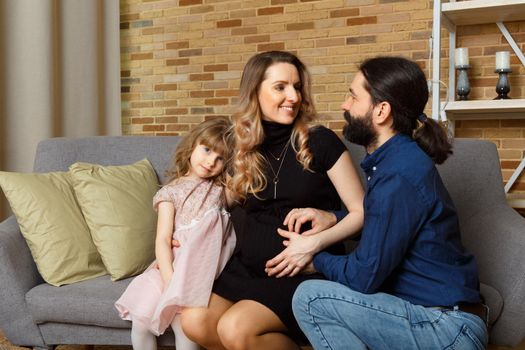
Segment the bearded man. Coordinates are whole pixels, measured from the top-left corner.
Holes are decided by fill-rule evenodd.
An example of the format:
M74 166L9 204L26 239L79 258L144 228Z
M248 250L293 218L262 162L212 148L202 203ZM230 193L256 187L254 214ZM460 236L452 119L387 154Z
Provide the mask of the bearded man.
M474 256L462 246L456 209L435 166L445 161L452 148L445 131L437 122L427 117L423 112L429 96L425 75L416 63L400 57L381 57L370 59L362 63L350 86L348 99L342 104L347 125L343 133L347 139L366 148L367 154L361 164L367 180L367 188L364 201L364 223L360 241L356 249L348 255L338 256L323 252L315 256L308 270L322 272L329 281L320 280L303 282L296 291L293 300L293 310L301 328L315 349L483 349L487 346L486 308L481 302L477 265Z

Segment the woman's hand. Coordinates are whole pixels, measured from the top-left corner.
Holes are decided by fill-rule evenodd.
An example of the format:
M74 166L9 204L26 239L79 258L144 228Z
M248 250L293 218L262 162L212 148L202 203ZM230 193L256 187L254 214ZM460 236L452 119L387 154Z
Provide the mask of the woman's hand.
M299 233L302 225L307 222L311 222L311 229L302 233L303 236L311 235L327 229L333 226L337 223L337 219L334 213L331 212L313 208L295 208L290 211L285 218L283 224L288 227L288 231L292 232Z
M270 276L275 276L278 278L286 276L291 277L296 275L301 272L306 265L312 261L314 255L318 250L318 244L316 236L305 236L294 232L281 229L277 229L278 233L283 237L288 239L282 242L286 247L282 252L267 262L265 272Z

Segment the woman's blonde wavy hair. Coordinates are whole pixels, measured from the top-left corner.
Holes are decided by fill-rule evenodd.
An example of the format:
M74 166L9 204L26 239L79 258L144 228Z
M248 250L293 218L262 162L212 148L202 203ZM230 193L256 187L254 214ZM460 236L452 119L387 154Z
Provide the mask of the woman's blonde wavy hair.
M267 69L275 63L289 63L296 67L301 81L301 106L294 123L291 138L291 144L296 154L296 158L302 165L304 169L311 171L310 167L312 159L311 151L307 146L310 123L315 119L316 113L311 94L311 78L304 64L292 53L281 51L270 51L257 54L249 59L243 71L240 84L239 102L236 111L233 115L235 140L236 146L233 162L233 176L229 182L229 187L241 200L246 198L248 194L256 194L266 188L267 180L264 174L265 158L261 153L259 147L264 141L264 133L261 122L262 114L258 99L258 95L261 84L266 78Z
M222 117L218 117L203 122L194 127L179 143L173 156L170 167L165 173L168 183L183 176L187 175L191 167L190 159L194 149L199 145L203 145L215 152L221 154L224 159L224 165L223 169L213 180L220 184L225 186L227 177L231 167L234 147L233 129L233 125L231 121Z

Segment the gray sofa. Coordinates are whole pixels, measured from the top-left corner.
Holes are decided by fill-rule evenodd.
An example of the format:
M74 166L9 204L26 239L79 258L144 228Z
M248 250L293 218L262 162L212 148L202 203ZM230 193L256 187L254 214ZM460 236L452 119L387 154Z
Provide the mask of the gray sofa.
M491 344L511 346L518 344L525 336L525 219L506 204L497 152L493 144L486 141L455 139L455 154L439 169L457 206L465 245L476 255L479 263L483 294L491 308ZM15 218L11 217L0 224L0 328L13 344L48 349L60 344L130 344L130 323L119 318L112 304L124 290L131 279L113 282L106 276L61 287L54 287L44 283L37 270L25 241L21 235ZM42 141L37 150L34 166L34 172L66 171L70 164L80 161L109 165L130 164L145 157L149 159L160 178L179 139L175 137L150 137L124 136L120 137L96 137L77 139L56 138ZM348 144L356 165L362 158L364 153L362 148ZM173 345L172 333L160 337L160 345Z

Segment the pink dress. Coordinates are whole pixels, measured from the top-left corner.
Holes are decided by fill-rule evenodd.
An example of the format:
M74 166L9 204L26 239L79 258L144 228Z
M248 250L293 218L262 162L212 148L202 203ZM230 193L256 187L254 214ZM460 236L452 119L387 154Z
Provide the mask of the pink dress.
M190 178L179 178L174 183L162 187L153 198L154 209L163 201L173 202L176 211L173 238L179 240L181 246L173 249L173 277L163 292L163 282L159 270L151 265L147 270L132 281L115 305L122 319L141 322L157 336L163 333L183 307L207 307L211 293L213 283L220 273L231 256L235 247L236 239L229 213L224 209L225 201L222 187L215 185L210 181Z

